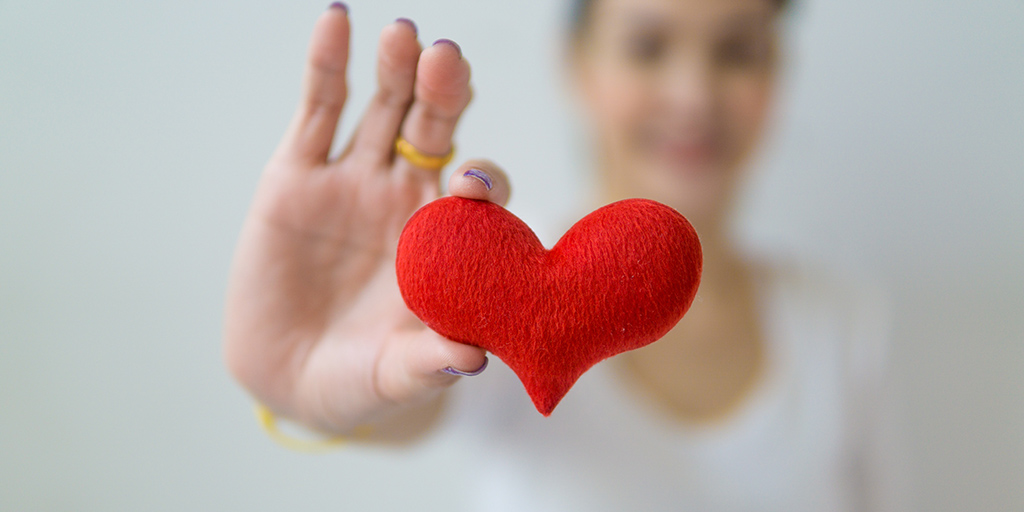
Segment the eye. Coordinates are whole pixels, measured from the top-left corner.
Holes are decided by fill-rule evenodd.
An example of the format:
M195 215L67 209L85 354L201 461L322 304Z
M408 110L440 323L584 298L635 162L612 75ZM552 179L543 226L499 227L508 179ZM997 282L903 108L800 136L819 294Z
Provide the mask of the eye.
M656 34L646 33L630 35L626 42L626 54L629 60L634 63L644 65L648 65L653 64L661 60L666 51L667 41L662 37Z
M718 47L717 56L720 63L732 67L752 67L767 64L771 55L770 43L763 38L753 37L738 37L724 40Z

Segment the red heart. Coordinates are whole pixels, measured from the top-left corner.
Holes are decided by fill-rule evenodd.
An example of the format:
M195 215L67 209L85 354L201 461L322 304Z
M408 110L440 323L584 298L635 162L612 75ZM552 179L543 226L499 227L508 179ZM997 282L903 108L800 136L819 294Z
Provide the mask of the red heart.
M526 224L505 209L493 203L447 196L428 204L415 213L404 228L397 250L397 279L407 306L431 329L452 340L484 348L504 361L519 377L539 411L547 417L580 376L600 360L652 343L668 332L685 315L696 293L702 269L702 254L697 234L688 221L672 208L650 200L629 199L598 208L575 225L548 251Z

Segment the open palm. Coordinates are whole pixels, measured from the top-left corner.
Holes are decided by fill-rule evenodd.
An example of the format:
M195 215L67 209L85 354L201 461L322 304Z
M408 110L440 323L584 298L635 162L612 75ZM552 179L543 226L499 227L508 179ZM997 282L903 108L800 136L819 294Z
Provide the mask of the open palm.
M458 378L443 371L446 367L468 372L481 367L486 359L482 350L450 341L425 328L406 308L398 289L393 265L400 229L416 209L439 196L439 171L419 168L392 151L399 134L425 154L447 154L456 123L470 100L469 66L454 43L443 40L424 50L417 41L414 25L402 19L384 28L378 52L378 90L352 139L339 157L330 159L330 147L345 101L350 19L344 7L331 8L317 21L311 40L302 101L283 140L266 167L240 237L229 284L226 313L225 356L232 372L259 400L275 411L323 431L344 432L397 410L427 401ZM468 176L456 171L450 186L453 194L504 203L509 188L502 172L486 161L464 164L477 170Z

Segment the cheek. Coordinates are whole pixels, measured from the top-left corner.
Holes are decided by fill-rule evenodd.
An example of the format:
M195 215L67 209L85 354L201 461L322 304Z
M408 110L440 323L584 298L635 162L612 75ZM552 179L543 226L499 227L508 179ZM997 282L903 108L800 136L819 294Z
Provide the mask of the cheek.
M770 72L753 76L738 76L729 81L724 89L723 115L728 134L730 151L736 159L740 159L746 156L759 141L763 126L769 112L773 90L773 80Z
M587 91L588 109L603 141L619 150L632 138L631 136L649 115L651 97L649 84L633 72L627 72L610 67L596 70L589 74L584 85Z

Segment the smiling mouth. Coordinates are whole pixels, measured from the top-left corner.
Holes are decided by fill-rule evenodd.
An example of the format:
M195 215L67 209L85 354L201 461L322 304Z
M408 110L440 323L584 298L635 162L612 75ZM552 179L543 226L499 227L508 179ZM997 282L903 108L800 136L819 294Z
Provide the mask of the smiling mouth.
M719 155L719 145L709 139L702 140L652 140L649 146L658 159L664 161L673 167L692 169L704 168L716 161Z

